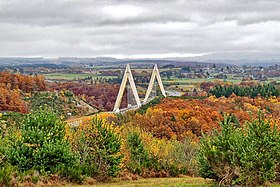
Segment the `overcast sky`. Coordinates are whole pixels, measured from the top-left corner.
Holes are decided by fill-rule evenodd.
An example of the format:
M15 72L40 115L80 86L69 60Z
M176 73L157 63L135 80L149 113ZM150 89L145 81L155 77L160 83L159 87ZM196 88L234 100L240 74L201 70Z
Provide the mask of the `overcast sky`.
M84 57L106 56L123 57L153 57L188 56L220 52L240 51L245 52L272 52L276 53L280 51L280 0L101 0L97 1L91 0L0 0L0 56L19 56L30 57L34 56L51 57L71 56Z

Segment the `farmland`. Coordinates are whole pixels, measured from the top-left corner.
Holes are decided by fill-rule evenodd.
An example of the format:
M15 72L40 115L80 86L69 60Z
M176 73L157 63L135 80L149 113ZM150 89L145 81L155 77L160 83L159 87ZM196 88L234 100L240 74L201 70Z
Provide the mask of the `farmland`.
M223 77L219 77L220 73L213 73L208 76L204 73L197 73L192 76L195 76L190 78L182 77L182 68L161 68L160 71L162 75L162 79L165 85L167 90L173 90L176 86L176 90L190 91L194 89L199 89L198 85L202 82L212 82L217 81L226 82L234 84L240 84L244 78L244 75L237 73L222 73ZM99 79L103 79L106 81L113 81L117 83L120 83L122 75L123 69L117 68L113 68L109 66L105 66L103 67L101 66L96 69L89 69L94 72L90 73L86 72L82 73L47 73L43 75L49 80L61 80L61 81L65 80L70 81L83 81L89 82L90 79L95 81ZM132 70L136 76L143 76L143 72L148 72L148 77L152 69L142 68L132 68ZM280 75L273 77L268 77L267 80L262 80L263 83L275 82L280 83ZM115 72L119 72L112 76L105 74L110 71ZM142 82L143 85L149 82ZM208 73L207 69L205 72ZM200 77L202 74L203 78ZM210 69L209 71L214 71Z
M115 76L101 76L95 73L81 74L62 74L54 73L52 74L46 74L45 76L47 79L54 80L52 79L57 80L74 80L83 79L89 77L95 78L99 77L100 79L100 77L107 78L115 78Z

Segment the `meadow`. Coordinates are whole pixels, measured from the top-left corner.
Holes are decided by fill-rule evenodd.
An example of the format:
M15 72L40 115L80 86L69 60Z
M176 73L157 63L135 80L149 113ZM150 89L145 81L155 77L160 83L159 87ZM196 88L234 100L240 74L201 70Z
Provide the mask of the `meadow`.
M110 79L108 78L114 78L117 76L101 76L96 73L92 73L78 74L62 73L63 74L59 73L51 73L49 74L45 74L43 75L47 78L46 79L65 80L75 80L82 79L90 77L97 78L97 77L99 78L103 77L102 78Z

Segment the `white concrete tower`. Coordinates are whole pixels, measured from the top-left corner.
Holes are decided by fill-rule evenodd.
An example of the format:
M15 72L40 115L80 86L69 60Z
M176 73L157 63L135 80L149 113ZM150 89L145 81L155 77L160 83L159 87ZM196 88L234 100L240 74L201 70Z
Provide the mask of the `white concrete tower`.
M140 107L141 105L141 104L137 90L135 84L129 64L127 64L126 68L122 81L118 94L113 111L114 112L119 112L120 107L123 96L127 82L128 79L131 87L134 97L136 101L137 106Z
M148 88L143 102L146 103L151 93L155 80L156 77L157 79L157 81L159 85L161 92L164 97L166 97L166 95L163 85L160 75L157 65L158 64L155 64L152 74Z

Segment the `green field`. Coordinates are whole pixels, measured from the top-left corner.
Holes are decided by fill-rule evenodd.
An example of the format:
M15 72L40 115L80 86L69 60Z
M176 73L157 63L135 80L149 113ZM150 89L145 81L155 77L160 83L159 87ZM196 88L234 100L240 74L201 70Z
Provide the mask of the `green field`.
M225 80L221 79L212 79L198 78L194 79L186 78L177 79L179 78L175 79L170 79L172 80L163 79L163 82L166 83L174 84L178 83L179 85L194 84L204 82L212 82L216 80L223 81ZM241 81L241 79L226 79L226 82L236 83L240 83Z
M204 82L212 82L216 80L220 81L224 81L225 80L223 79L216 79L212 78L208 79L204 78L197 78L193 79L189 78L178 78L164 79L163 77L163 82L166 83L176 84L177 82L180 85L190 84L194 84ZM242 80L242 78L240 77L232 77L232 76L225 79L226 82L236 83L240 83ZM280 77L277 77L273 78L269 78L268 81L262 81L266 83L267 83L275 81L278 82L280 82Z
M114 181L110 183L98 183L91 185L82 185L82 187L154 187L152 186L159 187L202 187L215 186L212 181L199 178L187 177L184 177L180 178L154 178L140 179L133 181ZM73 185L69 186L67 187L78 187L78 185Z
M82 79L87 77L100 78L100 77L105 78L113 78L116 76L102 76L95 73L87 74L62 74L55 73L51 74L45 74L46 79L52 79L69 80Z
M61 74L57 73L45 74L46 79L61 80L75 80L82 79L87 77L100 78L100 77L108 79L111 78L116 78L116 76L103 76L99 75L96 71L96 73L84 74L66 74L68 73ZM163 83L165 83L173 85L192 85L203 82L208 82L217 80L222 81L224 81L224 79L219 79L209 78L211 79L203 78L198 78L194 79L186 78L179 78L173 77L170 79L163 78ZM235 77L231 74L227 74L228 78L227 77L226 82L228 82L236 84L240 83L242 81L242 77ZM263 81L266 83L274 81L279 82L280 82L280 77L277 77L273 78L269 78L269 80L267 81ZM135 71L139 72L144 71L152 71L148 69L135 69Z

